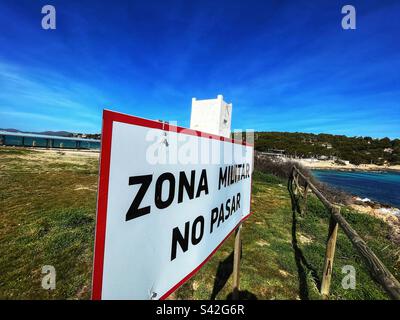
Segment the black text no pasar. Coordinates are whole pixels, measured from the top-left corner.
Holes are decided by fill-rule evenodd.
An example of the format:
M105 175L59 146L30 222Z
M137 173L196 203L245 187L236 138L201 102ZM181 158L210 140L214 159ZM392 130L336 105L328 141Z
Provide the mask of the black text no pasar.
M190 226L190 221L185 222L183 233L182 233L179 227L175 227L172 232L171 257L171 261L176 258L177 252L178 244L183 252L186 252L189 248L189 240L193 246L197 245L203 239L204 231L204 225L205 221L203 216L199 215ZM214 231L240 208L240 193L238 193L231 198L227 199L225 203L221 203L218 207L213 208L210 213L210 235Z

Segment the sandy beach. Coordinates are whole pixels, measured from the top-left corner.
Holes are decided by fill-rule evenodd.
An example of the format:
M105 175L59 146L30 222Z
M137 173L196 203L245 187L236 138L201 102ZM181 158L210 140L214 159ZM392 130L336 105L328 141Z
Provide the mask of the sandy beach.
M400 172L400 165L394 165L390 166L384 165L383 166L372 164L364 164L356 165L352 164L342 165L338 164L331 160L315 160L301 159L299 160L295 160L305 167L312 169L328 170L359 171L393 171Z

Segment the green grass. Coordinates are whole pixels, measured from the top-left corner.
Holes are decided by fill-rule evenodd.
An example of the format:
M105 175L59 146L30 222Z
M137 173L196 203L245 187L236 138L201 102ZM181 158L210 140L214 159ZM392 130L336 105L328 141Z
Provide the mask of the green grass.
M321 299L319 288L324 260L326 239L328 232L328 216L322 204L314 197L309 197L308 214L301 218L297 213L293 218L290 199L285 181L281 181L273 176L255 172L253 179L253 198L252 209L254 213L244 224L242 231L243 249L240 276L241 297L257 299ZM371 278L364 264L345 235L339 230L333 273L330 299L387 299L386 294ZM226 267L226 273L216 279L218 265L232 253L233 241L232 236L200 271L174 294L174 298L183 299L210 299L215 283L218 289L218 278L227 279L226 283L216 296L216 300L230 298L232 283L231 270ZM389 228L385 223L371 216L344 209L343 214L346 218L396 277L400 279L399 248L387 239ZM344 276L341 268L346 265L353 265L356 271L356 289L343 289L341 283Z
M5 147L1 147L0 150L0 155L24 155L29 154L30 151L26 149L22 148L17 148Z
M90 295L95 216L98 160L86 156L72 157L62 153L46 154L29 150L0 149L0 299L88 299ZM273 176L255 172L253 180L252 216L245 222L242 231L243 248L240 275L240 294L243 299L320 299L318 287L322 271L328 227L328 217L322 205L313 197L309 197L308 214L304 217L292 214L291 203L286 183ZM339 230L332 282L331 299L386 299L386 294L371 279L363 263L344 234ZM171 298L178 299L230 299L232 284L232 266L233 236L231 236L197 274L174 293ZM345 209L341 211L348 221L365 240L396 277L400 279L399 248L388 240L389 229L385 223L373 217ZM41 268L45 265L53 265L57 272L56 290L48 291L41 288ZM357 273L357 285L355 290L346 290L341 287L342 276L341 270L344 265L353 265Z
M0 299L70 299L90 297L92 259L93 251L97 173L97 160L87 159L87 164L82 171L81 165L74 167L68 157L63 163L61 155L55 155L60 166L42 164L39 160L47 155L24 150L23 155L29 156L20 158L5 152L0 153L0 213L1 217L0 240ZM56 270L56 290L45 291L41 286L41 268L45 265L53 265Z

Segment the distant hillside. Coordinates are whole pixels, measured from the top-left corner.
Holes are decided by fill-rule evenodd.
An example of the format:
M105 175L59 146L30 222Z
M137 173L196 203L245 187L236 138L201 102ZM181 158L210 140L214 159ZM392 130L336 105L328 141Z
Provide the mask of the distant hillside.
M22 132L16 129L11 128L7 129L0 128L0 131L15 132Z
M1 131L4 131L18 133L29 133L45 135L49 135L67 137L72 137L74 134L70 132L66 131L51 131L35 132L23 131L16 129L12 128L8 128L6 129L0 128Z
M38 132L38 134L48 135L61 136L66 137L70 137L74 136L74 134L70 132L64 131L44 131L42 132Z
M0 131L4 131L16 133L31 133L35 134L48 135L66 137L79 137L95 139L100 139L101 135L99 134L90 134L74 133L66 131L52 131L32 132L22 131L17 129L11 128L4 129L0 128Z
M273 149L280 149L285 150L285 154L305 158L313 157L334 158L338 158L344 160L349 160L352 164L371 163L381 165L385 163L396 164L400 164L400 139L396 139L392 140L388 138L376 139L369 137L349 137L342 135L297 133L281 132L255 132L255 149L259 151L267 151Z

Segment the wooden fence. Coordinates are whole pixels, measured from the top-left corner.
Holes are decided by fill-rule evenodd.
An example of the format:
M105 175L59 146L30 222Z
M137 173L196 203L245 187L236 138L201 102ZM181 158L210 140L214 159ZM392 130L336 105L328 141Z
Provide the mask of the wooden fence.
M349 224L340 213L340 207L333 204L313 185L307 177L302 174L298 168L294 165L289 180L289 184L296 194L297 192L304 200L304 207L301 213L305 214L307 210L307 198L310 191L314 193L318 199L322 202L330 215L330 220L324 266L321 284L321 293L324 298L327 298L329 294L335 250L338 228L341 227L343 231L365 262L373 279L378 282L392 299L400 300L400 283L391 273L367 245L365 242Z

